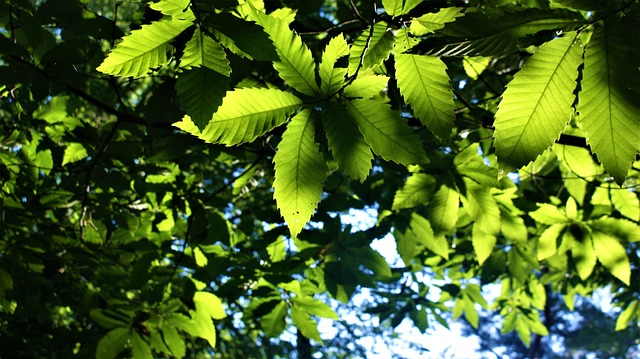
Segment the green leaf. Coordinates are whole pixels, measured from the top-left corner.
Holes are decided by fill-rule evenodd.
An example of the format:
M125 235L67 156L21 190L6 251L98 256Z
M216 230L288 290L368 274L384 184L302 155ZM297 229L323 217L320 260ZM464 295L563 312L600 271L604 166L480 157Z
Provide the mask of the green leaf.
M497 8L486 8L481 11L469 11L452 22L447 22L444 27L436 32L436 36L429 37L413 48L411 52L422 53L437 56L503 56L530 45L527 36L532 40L532 35L545 30L563 31L565 32L572 31L583 25L584 19L580 14L566 10L550 10L530 8L518 11L507 11Z
M346 172L352 178L363 182L367 177L372 165L373 155L370 147L365 141L363 136L358 127L352 118L348 116L346 108L340 104L335 102L331 102L323 106L321 114L322 123L327 137L328 144L334 159L338 162L339 168Z
M484 71L489 65L492 60L492 57L465 57L463 63L463 67L466 73L471 79L476 80Z
M321 81L321 92L323 96L331 96L337 92L342 87L347 72L346 68L335 67L336 61L340 58L349 55L349 46L341 33L331 39L322 54L322 60L318 68Z
M291 299L296 306L308 313L319 317L331 319L338 320L339 318L333 309L328 305L312 297L308 296L296 296Z
M183 339L178 332L174 326L168 325L164 325L160 328L162 329L163 337L164 341L175 357L182 358L186 355L186 346Z
M148 344L136 331L133 331L132 340L132 352L133 358L148 359L152 359L153 357L150 346Z
M421 173L414 173L407 178L402 188L397 191L394 197L392 209L395 210L415 207L419 205L426 205L433 195L435 189L436 181L433 176Z
M572 256L574 262L579 276L582 280L586 280L590 275L592 273L597 261L597 259L592 242L589 238L585 238L581 241L576 241L571 248L571 252Z
M435 194L429 206L429 220L433 228L436 235L443 233L447 233L451 231L455 228L458 217L458 213L460 201L459 193L455 190L445 185L442 185Z
M590 226L592 229L609 234L621 240L629 242L636 242L640 241L640 226L633 222L623 219L607 217L604 217L590 222Z
M428 33L432 33L445 27L445 24L453 21L458 17L465 15L461 12L462 8L454 7L450 7L446 8L441 8L437 13L428 13L414 19L411 25L411 31L418 36L423 35Z
M380 95L389 81L388 77L380 75L370 75L368 76L359 76L350 84L343 91L346 97L350 98L371 99Z
M362 265L371 270L376 278L377 279L388 279L392 277L391 269L383 256L369 247L348 247L346 250L346 255L357 263Z
M190 0L162 0L157 2L149 4L149 7L155 10L160 12L165 15L172 16L173 18L187 20L192 21L196 19L190 7Z
M97 345L96 356L97 359L109 359L116 358L120 352L122 352L129 339L129 328L120 327L110 330L105 336L101 338Z
M226 77L205 67L195 67L179 75L176 85L178 99L185 108L187 113L199 130L203 130L211 120L214 113L222 103L226 92L229 88L229 79Z
M193 23L190 21L171 19L165 19L146 25L142 25L141 29L132 31L129 35L125 36L122 41L111 51L107 57L97 69L98 71L115 76L128 77L126 76L140 77L146 75L150 70L166 64L168 60L167 55L168 46L169 42L189 27Z
M449 245L445 237L441 235L436 236L428 220L414 212L411 215L410 228L413 233L421 242L425 247L441 257L445 259L449 259Z
M525 346L529 347L531 339L531 330L528 324L528 322L524 316L521 315L516 318L515 323L515 329L518 336Z
M291 307L291 318L293 323L304 336L317 342L322 343L319 332L317 327L317 323L305 312L296 306L295 305Z
M311 109L305 109L296 115L288 125L284 133L273 161L275 165L274 197L281 214L287 223L293 238L298 235L314 213L321 198L323 183L327 175L327 168L323 155L314 139L315 131Z
M591 234L594 250L599 262L610 271L612 275L619 279L628 286L630 285L630 280L631 272L630 263L623 245L613 237L605 233L597 231L593 231Z
M402 14L402 12L404 0L382 0L382 4L387 14L391 15L392 16L396 16Z
M278 56L274 47L268 36L262 27L253 22L247 21L231 14L223 12L224 13L213 14L206 17L205 22L213 29L212 32L217 40L235 54L254 60L271 61L277 60Z
M364 30L361 35L357 37L351 47L349 60L348 73L351 76L355 74L357 69L361 72L379 65L388 58L393 48L395 41L393 33L387 27L385 22L381 21L373 25L373 33L370 27ZM359 65L362 61L362 66Z
M624 216L628 218L637 222L640 221L640 199L637 192L633 192L626 189L612 189L610 193L612 203L617 210Z
M472 219L476 222L474 226L479 226L485 234L497 236L500 230L500 210L497 203L489 191L485 187L481 186L470 180L466 179L463 181L466 185L466 193L460 197L464 208L469 214Z
M227 77L232 73L224 49L215 41L204 33L198 28L193 34L191 39L186 44L183 55L180 60L180 67L188 69L195 67L205 67Z
M476 223L473 227L472 236L472 244L479 264L482 265L490 256L497 242L497 236L490 234L484 232L482 227Z
M628 328L630 322L636 317L640 316L640 301L634 300L621 312L616 321L615 331L619 331L624 330Z
M439 138L446 141L450 138L455 119L454 111L455 106L453 93L449 81L449 77L446 72L447 67L439 58L435 57L404 54L398 54L395 59L396 76L399 89L407 104L411 106L416 116L429 130Z
M620 186L623 182L637 153L640 153L640 116L640 100L640 70L634 57L625 42L619 22L615 16L606 22L605 26L596 28L585 51L582 89L579 95L578 110L583 129L587 137L587 141L593 151L597 155L603 166Z
M406 165L424 163L428 162L421 143L418 137L411 129L404 118L387 104L371 100L354 100L347 102L347 110L357 124L364 137L366 142L370 145L373 151L384 159Z
M256 22L264 28L275 46L280 61L273 64L280 77L291 87L300 92L309 96L315 96L320 94L320 90L316 82L314 70L315 66L311 52L302 42L299 36L289 29L288 24L276 18L257 11L253 11Z
M267 337L277 337L284 331L285 325L285 319L287 312L287 305L284 301L280 301L273 309L271 312L264 316L260 319L261 325Z
M573 32L562 37L555 39L541 46L529 59L508 85L495 116L495 139L496 153L501 169L507 172L525 165L536 158L556 140L573 114L574 91L578 74L578 67L581 63L582 45Z
M62 166L63 166L69 163L73 163L81 160L87 157L88 155L87 151L83 145L79 143L69 143L64 152Z
M510 241L515 243L524 244L528 241L528 234L527 227L523 219L519 216L514 214L509 210L501 206L500 208L501 218L501 231L504 237Z
M228 146L232 146L255 140L257 137L286 122L288 116L297 110L303 102L299 98L289 93L274 89L241 88L228 92L213 118L201 133L195 126L189 116L185 116L182 121L173 124L186 132L194 135L207 142L214 143L222 143Z
M221 300L216 296L212 293L199 291L194 294L193 301L196 307L196 311L199 313L204 313L213 319L219 320L225 318L226 316Z
M538 260L542 260L552 256L557 252L557 240L567 225L559 223L560 224L554 224L545 230L540 236L538 242L537 252L537 256Z
M530 217L534 219L536 222L549 225L564 223L568 223L569 221L564 212L560 210L555 206L548 204L542 203L544 204L538 204L539 208L535 211L528 213Z
M393 235L395 239L396 243L396 248L399 255L403 261L406 267L411 265L411 260L414 258L416 250L416 238L412 233L404 234L397 230L394 230Z

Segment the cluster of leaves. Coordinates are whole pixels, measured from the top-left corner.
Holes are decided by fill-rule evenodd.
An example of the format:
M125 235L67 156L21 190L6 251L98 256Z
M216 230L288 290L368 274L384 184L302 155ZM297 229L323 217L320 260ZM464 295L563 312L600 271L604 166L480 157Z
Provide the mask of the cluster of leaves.
M285 1L278 5L258 0L162 0L146 4L64 0L6 1L0 3L1 188L0 343L28 338L15 353L34 357L50 351L61 332L69 335L57 352L61 357L72 353L112 358L129 349L134 357L174 356L211 352L230 357L288 355L291 348L265 345L293 325L298 330L298 348L322 342L315 318L341 319L322 297L347 303L363 287L371 288L380 301L367 310L396 326L408 317L424 333L433 319L446 326L445 312L479 325L478 306L489 308L480 285L501 282L502 292L493 305L504 318L502 332L515 331L527 346L534 335L548 335L543 316L549 290L560 293L570 309L576 296L609 286L621 311L616 328L621 330L640 317L640 227L639 170L640 134L640 5L635 1L399 1ZM403 267L392 268L369 244L392 233ZM340 214L367 208L377 210L377 224L359 231L342 222ZM426 273L439 281L437 295L421 277Z

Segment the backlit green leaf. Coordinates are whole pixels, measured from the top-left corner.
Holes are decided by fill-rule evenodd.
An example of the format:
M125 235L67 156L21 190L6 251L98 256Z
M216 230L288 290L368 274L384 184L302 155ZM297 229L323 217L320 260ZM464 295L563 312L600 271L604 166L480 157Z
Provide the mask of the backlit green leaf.
M565 228L565 224L554 224L546 229L540 236L538 242L537 252L537 256L538 260L542 260L547 258L555 254L557 250L557 240L562 232Z
M425 14L417 18L415 18L411 25L412 32L416 35L423 35L427 33L432 33L444 27L446 23L454 21L456 18L465 15L461 12L461 8L455 7L441 8L438 12Z
M335 67L336 61L340 58L349 55L349 48L347 43L342 34L337 36L332 38L322 54L322 60L318 68L321 81L321 90L323 95L330 96L336 93L342 86L347 72L346 68Z
M324 318L332 319L337 320L339 319L337 315L333 309L328 305L321 301L309 296L297 296L292 298L293 303L301 309L309 314Z
M149 344L135 331L133 331L132 338L132 352L133 358L148 359L152 359L153 357Z
M206 314L212 318L219 320L225 318L226 316L221 300L216 296L212 293L199 291L194 294L193 301L195 303L197 312L201 312Z
M288 125L273 161L275 165L274 198L282 216L288 224L292 237L296 237L311 218L321 198L323 183L327 175L327 169L323 155L314 139L315 131L311 110L306 109L296 115Z
M597 231L591 232L594 250L599 262L610 271L612 275L619 279L628 286L630 282L631 271L629 259L624 248L620 242L613 237L605 233Z
M131 34L124 37L122 42L118 43L98 68L97 70L106 74L124 77L130 76L135 77L140 77L146 75L150 70L164 65L168 62L167 54L169 42L189 27L193 23L191 21L171 19L164 19L147 25L143 25L141 29L132 31Z
M187 20L191 21L195 20L195 16L189 6L191 1L187 0L160 0L160 1L149 4L149 7L157 11L160 11L162 14L172 16L173 18Z
M213 118L201 133L195 126L189 116L185 116L181 121L173 125L188 133L192 134L207 142L216 143L222 143L228 146L232 146L255 140L257 137L286 122L287 118L300 107L302 102L299 98L289 93L274 89L241 88L228 92Z
M388 77L380 75L368 75L366 76L358 76L349 86L345 87L344 92L345 96L349 98L353 98L370 99L380 95L390 79Z
M199 130L203 130L211 120L214 113L222 103L226 92L229 88L229 79L219 73L213 71L206 67L195 67L179 75L176 85L177 94L179 100L184 107L191 120L197 126Z
M498 238L494 235L486 233L483 231L481 226L476 223L473 228L472 239L472 244L479 264L481 265L488 259L492 252L495 246Z
M381 21L373 25L373 34L370 28L365 29L360 36L356 38L350 49L348 73L351 77L359 67L361 71L372 68L380 64L389 57L394 45L394 35L388 28L385 22Z
M592 241L588 237L580 241L576 241L571 249L572 258L574 262L579 276L582 280L586 280L592 273L597 261L596 254L593 247Z
M535 211L529 212L529 216L533 218L536 222L549 225L563 223L567 223L568 219L565 214L556 207L550 204L538 204L539 208Z
M65 149L63 157L62 167L63 166L69 163L73 163L81 160L87 157L88 153L83 145L79 143L70 143Z
M362 134L353 119L348 115L345 107L336 102L329 102L323 109L321 113L322 124L326 133L328 144L334 159L338 162L339 167L351 177L360 181L364 181L368 175L372 165L373 156L370 146L366 143Z
M473 227L478 226L484 233L496 236L500 230L500 210L497 203L489 191L485 188L468 179L465 179L466 189L466 193L460 197L464 208L468 212L470 216L476 223Z
M454 113L455 107L453 94L446 71L447 67L439 58L435 57L404 54L398 54L395 61L397 83L401 94L414 111L417 118L433 133L442 140L447 141L451 135L455 117Z
M280 77L290 86L301 93L311 96L315 96L319 94L320 90L316 82L314 71L315 66L311 52L302 42L298 35L288 28L288 24L276 18L254 10L255 21L264 28L275 46L280 61L273 64Z
M557 139L573 113L572 105L575 98L573 91L575 89L582 52L581 43L571 33L542 45L527 62L508 85L495 116L495 138L496 154L501 167L507 172L525 165L537 157Z
M455 190L443 184L434 195L429 207L429 220L434 230L435 234L447 233L454 229L458 218L458 213L460 201L458 192Z
M120 352L124 350L124 348L127 343L129 339L129 328L120 327L111 330L103 337L102 337L98 343L96 351L96 359L109 359L116 358Z
M583 129L587 136L587 141L607 171L619 185L624 181L632 162L640 151L640 118L640 100L640 71L634 56L630 51L623 37L619 21L613 16L604 26L596 28L585 51L582 89L579 95L578 110Z
M187 43L185 47L184 53L180 60L180 67L188 69L194 67L198 67L202 66L228 77L231 72L226 54L221 46L215 41L199 29L195 30L191 38Z
M433 195L435 190L436 181L433 176L421 173L414 173L407 178L402 188L397 191L394 197L393 206L393 210L396 210L406 208L412 208L421 205L426 205Z
M397 112L392 110L389 105L380 102L368 100L355 100L347 102L347 110L350 115L356 122L366 141L371 147L373 151L384 159L406 165L424 163L428 162L421 143L419 139L408 125L406 120Z
M413 233L425 247L441 257L445 259L449 259L449 245L444 235L435 235L431 226L428 220L414 212L411 216L410 228Z
M285 325L285 319L287 312L287 305L284 301L280 301L273 309L270 313L262 317L260 321L263 329L267 337L277 337L284 331Z
M319 332L317 327L317 323L304 311L295 305L291 307L291 318L294 324L300 331L304 336L317 342L322 343Z

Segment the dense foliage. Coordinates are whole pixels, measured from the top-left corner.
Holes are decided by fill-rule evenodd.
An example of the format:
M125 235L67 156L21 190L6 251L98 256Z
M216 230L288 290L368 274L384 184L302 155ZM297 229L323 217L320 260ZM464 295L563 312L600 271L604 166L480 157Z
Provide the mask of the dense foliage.
M408 318L423 332L435 321L447 326L447 311L477 327L479 307L492 308L503 317L501 333L515 332L526 346L537 345L552 324L547 297L555 292L571 310L576 298L607 287L619 312L615 330L637 324L640 316L640 47L640 3L632 0L425 1L415 0L197 0L121 1L101 0L0 0L0 356L17 357L243 357L309 356L322 345L318 317L343 322L346 315L339 305L374 315L392 328ZM401 261L391 266L370 244L392 234ZM344 223L343 215L358 209L376 213L377 222L368 229ZM348 335L329 339L342 350L321 349L336 357L357 350ZM482 296L482 285L499 283L502 292L492 304ZM348 303L363 288L370 288L371 300L358 309ZM270 338L291 337L270 346Z

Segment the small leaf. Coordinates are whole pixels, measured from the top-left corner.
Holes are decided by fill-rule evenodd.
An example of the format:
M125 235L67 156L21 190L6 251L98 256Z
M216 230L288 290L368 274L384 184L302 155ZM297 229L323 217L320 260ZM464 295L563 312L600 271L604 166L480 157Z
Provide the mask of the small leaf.
M396 243L396 248L399 255L403 261L406 267L411 265L411 260L414 258L416 250L416 239L413 233L404 234L397 230L394 230L393 235L395 239Z
M395 210L415 207L419 205L426 205L433 195L435 189L436 181L433 176L421 173L414 173L407 178L402 188L397 191L394 197L393 205L392 209Z
M313 214L321 198L323 183L327 175L327 167L323 155L314 139L315 131L311 110L305 109L296 115L288 125L284 133L273 161L275 165L274 197L281 214L287 223L291 233L294 238L300 233Z
M87 157L88 153L83 145L79 143L70 143L65 149L63 157L62 167L63 166L69 163L73 163L81 160Z
M550 204L538 204L539 208L535 211L529 212L529 216L539 223L550 225L564 223L569 223L568 219L565 214L556 207Z
M194 135L207 142L214 143L222 143L228 146L233 146L252 141L261 135L286 122L288 116L297 110L302 103L299 98L289 93L274 89L241 88L228 92L219 108L205 129L201 133L187 115L179 122L173 124L186 132Z
M455 106L453 93L449 81L449 77L446 72L447 67L439 58L435 57L403 54L398 54L395 58L396 76L399 89L406 102L410 105L418 119L434 134L444 142L450 138L455 119L454 111Z
M629 259L624 248L619 241L605 233L597 231L591 232L594 250L599 262L610 271L612 275L619 279L628 286L630 285L631 269Z
M618 211L624 216L636 222L640 221L640 200L638 192L630 191L626 189L612 189L610 193L612 203L616 209Z
M432 33L445 27L445 24L453 21L458 17L465 15L461 12L462 8L456 7L450 7L446 8L441 8L437 13L428 13L414 19L411 25L411 31L418 36L423 35L428 33Z
M129 35L125 36L122 41L112 50L97 70L106 74L124 77L130 76L139 77L146 75L150 70L166 64L168 60L167 55L167 49L169 42L189 27L193 23L190 21L171 19L165 19L146 25L142 25L141 29L132 31Z
M160 0L160 1L149 4L149 7L155 10L160 12L165 15L172 16L173 18L194 21L195 17L190 7L190 0Z
M466 195L460 196L463 206L470 216L476 223L474 226L479 226L484 233L495 236L499 235L500 227L500 210L496 201L487 189L468 179L463 179L467 188Z
M162 329L164 341L175 357L182 358L186 355L186 346L183 339L178 332L173 326L169 325L163 325Z
M357 124L364 137L366 142L370 145L373 151L384 159L406 165L414 164L427 163L428 161L421 143L417 136L408 125L406 120L397 112L392 110L388 104L369 100L354 100L347 102L347 110Z
M579 276L582 280L586 280L592 273L597 261L596 253L595 253L592 242L589 238L585 238L582 242L576 241L571 249L571 254L577 270Z
M366 76L359 76L343 90L345 97L350 98L371 99L380 95L383 91L389 80L388 77L380 75L370 75Z
M628 328L630 322L636 317L640 316L640 301L636 300L630 303L620 314L616 321L615 331L619 331L624 330Z

